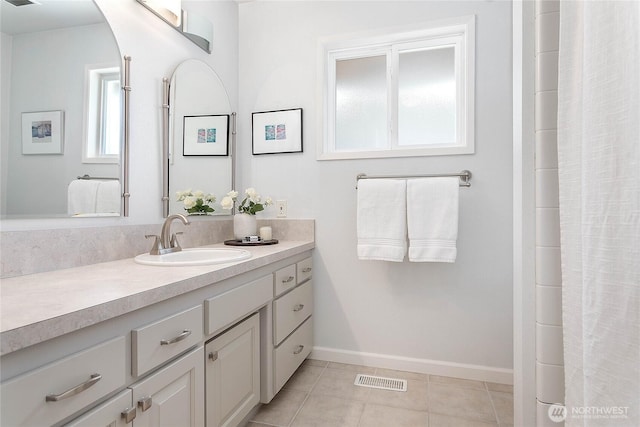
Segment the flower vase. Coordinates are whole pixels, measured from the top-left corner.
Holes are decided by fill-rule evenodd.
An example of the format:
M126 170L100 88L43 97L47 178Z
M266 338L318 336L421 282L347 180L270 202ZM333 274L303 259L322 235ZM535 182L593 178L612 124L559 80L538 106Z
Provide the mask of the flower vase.
M255 215L251 215L246 213L239 213L234 215L234 235L236 240L242 240L244 237L257 235L257 221Z

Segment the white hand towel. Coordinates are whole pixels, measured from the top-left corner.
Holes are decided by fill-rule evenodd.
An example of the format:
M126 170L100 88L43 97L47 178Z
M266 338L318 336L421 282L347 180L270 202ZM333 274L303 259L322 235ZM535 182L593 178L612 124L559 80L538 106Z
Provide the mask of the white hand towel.
M96 208L97 213L120 213L121 200L120 183L118 180L110 180L108 181L101 181L97 191Z
M96 213L96 204L97 192L99 185L99 181L89 180L73 180L68 187L68 214L71 215L91 213Z
M360 260L380 260L398 262L402 262L406 253L406 184L404 180L383 179L359 180L357 199L357 252Z
M409 260L416 262L455 262L457 254L456 244L458 229L459 178L439 178L409 179L407 185L407 214L409 245Z

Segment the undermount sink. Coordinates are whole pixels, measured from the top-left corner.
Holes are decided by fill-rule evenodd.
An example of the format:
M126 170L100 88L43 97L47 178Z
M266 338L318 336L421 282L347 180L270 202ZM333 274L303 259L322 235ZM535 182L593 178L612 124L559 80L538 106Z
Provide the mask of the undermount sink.
M238 261L250 258L252 256L250 252L244 249L224 248L188 248L181 251L160 255L152 255L148 253L142 254L135 257L134 261L140 264L156 266L193 266L217 264Z

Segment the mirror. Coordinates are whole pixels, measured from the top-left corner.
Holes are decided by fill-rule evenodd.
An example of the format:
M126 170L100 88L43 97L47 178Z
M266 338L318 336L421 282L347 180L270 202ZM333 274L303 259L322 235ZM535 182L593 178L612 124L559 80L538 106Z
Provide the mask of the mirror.
M209 204L214 211L205 214L212 215L229 215L230 211L223 210L219 203L225 194L234 188L234 165L235 113L232 113L228 95L219 77L211 67L202 61L191 59L183 62L176 68L164 96L168 101L168 112L165 116L164 178L165 182L163 215L178 213L195 215L199 212L185 210L190 207L189 200L179 200L178 193L199 191L216 196L217 200Z
M7 1L1 1L2 74L2 127L1 144L2 218L44 218L78 216L119 216L123 211L124 172L122 166L123 129L122 57L109 25L93 0L38 0L37 3L17 6ZM86 176L99 179L77 179Z

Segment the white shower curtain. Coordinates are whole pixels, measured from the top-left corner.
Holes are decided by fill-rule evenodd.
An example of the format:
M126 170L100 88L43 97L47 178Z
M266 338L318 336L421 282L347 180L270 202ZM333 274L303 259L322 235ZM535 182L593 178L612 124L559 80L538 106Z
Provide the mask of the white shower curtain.
M640 1L561 1L558 97L558 138L563 304L566 426L640 426Z

